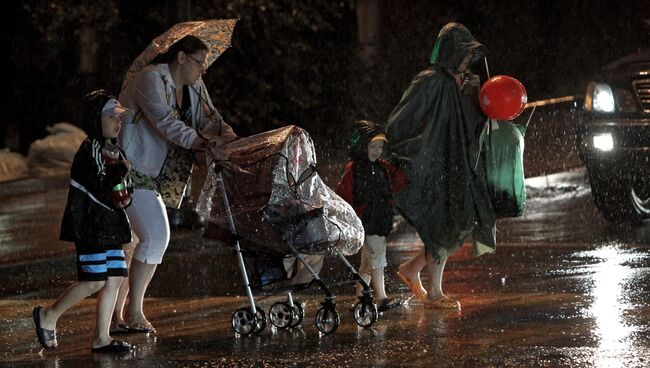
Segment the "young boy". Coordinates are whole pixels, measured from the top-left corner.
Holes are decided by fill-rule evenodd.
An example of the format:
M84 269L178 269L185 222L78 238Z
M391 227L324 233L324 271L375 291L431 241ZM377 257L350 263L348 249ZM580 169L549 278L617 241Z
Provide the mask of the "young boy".
M77 267L78 281L65 290L51 306L34 308L33 315L38 341L46 351L58 348L56 336L56 323L63 313L89 296L99 291L97 306L96 329L90 351L98 353L123 353L131 350L132 346L125 342L113 340L109 334L109 327L119 285L127 273L122 244L131 242L131 230L124 208L130 204L130 192L123 186L130 170L130 164L113 144L121 128L123 115L126 111L114 97L101 90L88 94L85 98L82 120L88 137L81 145L73 160L68 197L61 228L61 240L74 242L77 253Z
M383 312L400 305L399 301L388 299L385 291L384 280L384 269L387 265L386 258L386 236L392 231L393 208L392 193L401 191L406 184L406 178L401 170L381 158L384 144L388 142L380 127L375 123L368 121L358 121L352 134L350 160L345 167L342 179L337 186L336 192L353 207L363 224L365 233L364 246L362 250L361 263L359 274L366 282L370 284L375 292L379 312ZM361 286L357 284L357 295L361 294L362 290Z

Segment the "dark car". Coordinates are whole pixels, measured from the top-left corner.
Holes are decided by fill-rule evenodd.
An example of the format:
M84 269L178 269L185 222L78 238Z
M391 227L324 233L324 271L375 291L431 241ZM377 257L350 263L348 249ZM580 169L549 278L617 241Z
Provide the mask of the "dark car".
M594 80L589 84L585 95L584 110L579 116L576 132L578 140L581 159L585 164L589 174L592 192L596 205L607 220L615 222L631 221L638 222L650 217L650 107L650 50L646 50L618 60L602 68Z

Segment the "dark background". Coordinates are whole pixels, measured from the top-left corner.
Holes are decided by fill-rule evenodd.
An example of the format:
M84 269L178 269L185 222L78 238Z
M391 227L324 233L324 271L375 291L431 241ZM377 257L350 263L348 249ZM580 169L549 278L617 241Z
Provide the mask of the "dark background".
M4 94L0 126L0 148L7 147L25 154L31 142L47 134L45 127L61 121L78 124L81 96L94 89L106 88L117 94L123 77L131 62L155 36L179 21L235 17L240 19L233 38L233 47L215 62L204 78L216 105L239 134L244 136L288 124L300 125L309 131L317 143L343 147L347 141L346 130L354 119L367 118L383 123L413 76L426 66L438 31L446 22L455 21L465 24L488 49L491 75L508 74L520 79L527 89L529 101L583 93L586 84L597 69L609 61L648 46L649 1L430 1L324 1L247 1L225 0L200 1L178 0L145 1L109 0L103 1L29 0L4 4L2 25L3 73L8 92ZM370 8L379 10L372 18L376 31L370 38L362 36L360 30L369 24L359 20ZM361 58L361 47L374 47L374 57ZM82 66L84 56L94 55L96 61ZM485 80L485 70L481 64L473 69Z

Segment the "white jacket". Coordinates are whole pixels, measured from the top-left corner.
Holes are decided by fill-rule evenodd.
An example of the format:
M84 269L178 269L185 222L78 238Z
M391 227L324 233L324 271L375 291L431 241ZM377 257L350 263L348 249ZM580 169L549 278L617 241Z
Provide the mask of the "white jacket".
M132 121L124 123L118 138L118 142L135 170L156 178L161 170L168 152L169 142L189 149L198 135L197 131L219 145L232 140L237 137L230 126L224 122L221 116L214 108L201 77L194 86L189 86L192 116L192 125L188 126L176 117L176 89L167 64L148 65L119 95L119 103L135 112Z

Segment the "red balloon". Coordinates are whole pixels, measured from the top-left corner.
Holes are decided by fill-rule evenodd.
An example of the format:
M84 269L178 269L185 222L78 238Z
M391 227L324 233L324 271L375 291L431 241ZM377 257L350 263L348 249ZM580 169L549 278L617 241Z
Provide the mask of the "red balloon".
M485 82L480 91L479 98L481 108L487 117L497 120L513 120L522 113L527 102L527 94L525 89L520 81L512 77L503 75L499 75L491 78Z

